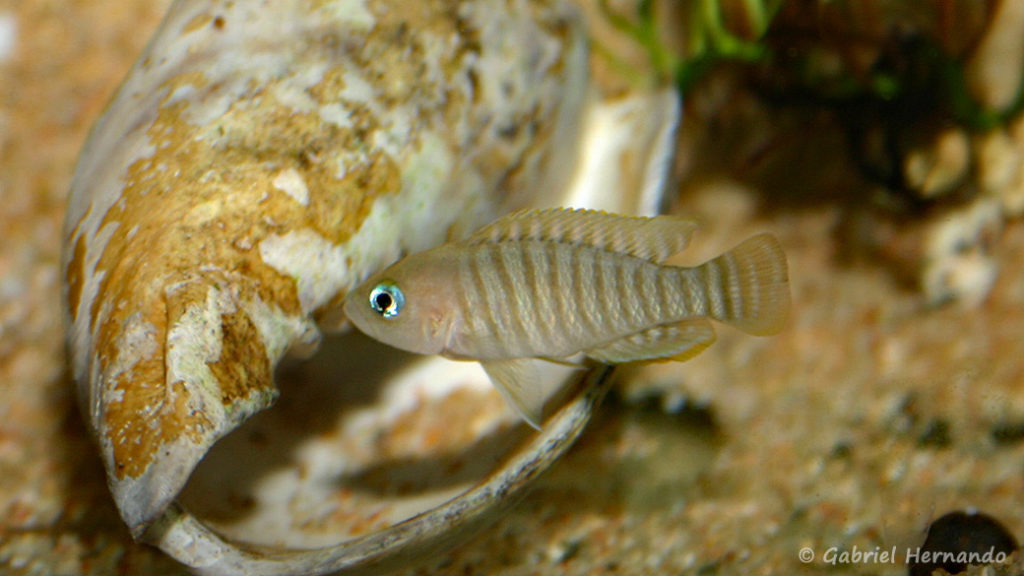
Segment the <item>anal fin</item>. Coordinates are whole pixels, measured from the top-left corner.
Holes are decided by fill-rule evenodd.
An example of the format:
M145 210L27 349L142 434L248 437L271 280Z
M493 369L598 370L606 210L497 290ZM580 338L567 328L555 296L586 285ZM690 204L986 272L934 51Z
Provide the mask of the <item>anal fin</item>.
M695 318L672 324L662 325L629 335L596 348L584 351L587 356L601 362L612 364L649 360L668 360L685 361L695 356L713 343L716 337L713 327L706 318Z
M481 365L501 394L515 409L531 427L540 430L543 419L543 408L548 397L562 381L552 379L550 372L544 369L545 360L533 358L514 358L510 359L485 361Z

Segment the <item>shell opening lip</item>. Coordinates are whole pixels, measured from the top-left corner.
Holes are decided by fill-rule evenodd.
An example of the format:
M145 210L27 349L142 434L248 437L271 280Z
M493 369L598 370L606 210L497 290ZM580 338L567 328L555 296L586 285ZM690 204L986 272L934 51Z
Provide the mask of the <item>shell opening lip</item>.
M504 512L522 498L533 481L563 455L583 431L612 381L613 368L601 365L591 366L580 382L570 390L565 403L549 418L540 432L527 436L502 465L465 492L408 519L375 531L322 548L284 548L259 544L248 547L236 547L229 538L191 512L179 501L172 503L163 514L151 524L142 536L143 540L157 545L198 573L210 576L224 576L243 572L258 575L278 574L282 576L355 570L362 574L378 574L428 558L498 520ZM204 555L214 548L217 552L212 558Z

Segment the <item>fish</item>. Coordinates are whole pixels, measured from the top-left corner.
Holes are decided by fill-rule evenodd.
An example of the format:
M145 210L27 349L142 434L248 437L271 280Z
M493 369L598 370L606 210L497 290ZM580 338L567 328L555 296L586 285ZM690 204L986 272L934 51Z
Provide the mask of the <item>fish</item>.
M697 226L694 221L672 215L633 217L586 209L555 208L518 211L485 226L464 239L410 255L365 280L345 297L344 312L354 326L373 339L405 351L480 362L498 390L530 425L539 429L545 401L551 391L539 387L538 361L578 365L587 359L608 364L690 359L715 342L713 319L754 335L770 335L782 331L790 312L788 264L780 242L768 232L753 236L720 256L694 267L670 266L663 262L686 248Z

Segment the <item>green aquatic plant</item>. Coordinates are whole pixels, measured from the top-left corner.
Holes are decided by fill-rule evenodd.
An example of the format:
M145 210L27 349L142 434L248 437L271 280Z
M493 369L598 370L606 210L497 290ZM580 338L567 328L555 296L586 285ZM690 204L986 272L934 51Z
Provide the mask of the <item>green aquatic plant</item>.
M857 30L857 23L823 33L816 26L829 15L842 17L848 8L842 0L820 0L810 8L793 7L782 0L678 0L678 21L666 24L655 0L638 0L631 11L616 11L607 0L599 0L600 9L610 23L644 49L657 80L674 82L685 93L711 69L726 62L748 64L785 79L775 85L823 103L844 106L854 101L874 100L878 105L908 110L936 112L972 130L985 131L1005 123L1024 109L1024 84L1012 104L998 111L986 107L971 94L965 78L965 58L946 49L940 31L933 30L910 8L899 9L878 5L880 28L872 31ZM850 46L866 40L882 46L881 57L865 71L846 61L837 75L821 71L814 56L825 50L841 54ZM600 44L595 48L622 70L629 69ZM782 8L789 8L784 26L777 26ZM678 36L683 41L674 43L664 36Z
M782 0L741 0L732 7L737 8L748 30L747 36L732 32L727 25L726 13L721 0L698 0L682 3L682 30L668 30L684 37L684 54L673 50L662 35L657 4L654 0L639 0L633 15L625 15L612 9L607 0L599 0L602 12L612 25L632 38L647 52L651 66L658 79L672 79L682 91L686 91L716 64L728 61L751 63L762 61L769 49L762 40L782 4ZM599 50L614 61L614 56L598 45Z
M634 83L655 80L661 84L674 83L684 95L692 92L710 71L729 65L770 107L813 108L831 112L847 133L851 157L864 175L903 199L899 206L923 206L928 204L905 173L906 154L942 127L958 127L965 132L982 133L1004 126L1024 111L1024 81L1008 104L988 105L969 80L978 44L996 25L996 2L939 6L926 0L891 3L870 0L858 4L847 0L788 1L778 0L640 0L612 5L612 0L597 0L607 20L646 53L650 68L640 71L632 69L602 47L596 47Z

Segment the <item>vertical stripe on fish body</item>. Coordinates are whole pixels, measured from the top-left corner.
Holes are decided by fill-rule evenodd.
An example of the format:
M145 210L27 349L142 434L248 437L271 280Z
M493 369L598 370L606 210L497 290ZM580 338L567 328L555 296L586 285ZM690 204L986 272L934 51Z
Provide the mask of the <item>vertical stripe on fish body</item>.
M764 235L752 238L733 251L695 268L664 266L642 258L589 245L535 240L510 240L452 247L458 281L452 285L462 322L445 351L452 356L486 360L528 357L560 358L587 351L658 326L707 317L734 324L750 332L761 334L776 331L784 320L786 299L763 285L765 281L785 284L785 268L777 268L781 251L772 237ZM638 351L639 358L618 358L618 362L656 358L660 355Z
M377 340L410 351L481 361L501 392L536 426L545 394L538 397L528 362L532 359L563 359L580 353L604 363L690 358L716 339L708 318L730 324L752 334L765 335L780 331L787 319L790 301L786 258L776 239L768 233L754 236L719 257L692 268L663 265L663 260L685 248L696 224L676 217L635 218L585 210L555 209L514 213L478 231L467 239L410 256L373 277L348 296L345 311L357 327Z
M704 314L705 290L696 277L679 269L662 267L642 259L593 247L533 240L486 243L457 250L458 281L454 286L463 322L462 330L456 332L448 352L458 356L481 360L517 357L560 357L569 356L611 339L620 338L671 319Z

